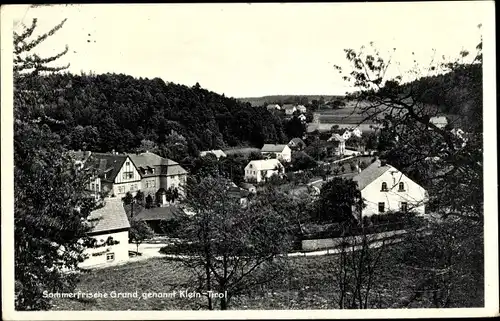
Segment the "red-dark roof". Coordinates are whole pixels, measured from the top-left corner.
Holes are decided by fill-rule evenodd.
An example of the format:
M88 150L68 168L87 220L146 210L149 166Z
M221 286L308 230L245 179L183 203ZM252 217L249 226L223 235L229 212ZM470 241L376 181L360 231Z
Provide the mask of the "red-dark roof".
M130 226L126 213L124 209L123 204L120 198L110 198L105 200L105 206L90 213L89 217L87 219L90 223L92 227L91 233L100 233L113 230L128 228L130 228Z

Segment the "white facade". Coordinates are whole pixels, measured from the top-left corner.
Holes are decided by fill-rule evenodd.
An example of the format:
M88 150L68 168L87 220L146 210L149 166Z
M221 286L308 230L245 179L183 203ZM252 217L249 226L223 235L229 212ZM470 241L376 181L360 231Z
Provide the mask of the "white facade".
M245 168L245 177L244 175L246 181L251 181L255 180L257 182L261 182L267 178L269 178L275 174L278 175L286 173L283 166L277 159L269 159L267 160L258 160L250 161L248 165Z
M116 196L125 196L126 192L131 192L134 196L137 191L142 189L141 178L140 174L128 156L122 167L116 176L113 184L113 188L112 193Z
M96 239L98 244L103 244L110 236L114 241L118 241L120 243L113 245L94 248L87 248L83 253L87 255L87 259L83 262L79 264L79 267L86 268L105 265L108 264L113 264L126 261L129 259L129 232L127 230L114 233L109 233L92 236L90 237Z
M265 145L263 149L261 150L261 154L264 156L275 154L276 155L276 159L286 162L291 162L291 159L292 151L288 145L281 145L283 146L282 150L278 151L265 151Z
M363 189L361 190L361 194L365 202L366 207L362 211L362 216L370 216L376 214L382 214L391 211L406 211L411 211L423 215L425 212L426 190L393 167L390 169L374 180ZM388 188L382 188L386 186Z
M294 106L290 108L286 108L285 110L285 114L288 115L293 115L293 113L298 109Z

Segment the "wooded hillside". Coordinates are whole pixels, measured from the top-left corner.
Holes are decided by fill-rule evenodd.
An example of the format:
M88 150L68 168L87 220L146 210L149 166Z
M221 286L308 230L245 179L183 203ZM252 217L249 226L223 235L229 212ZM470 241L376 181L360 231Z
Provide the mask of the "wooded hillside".
M250 105L201 88L198 84L192 87L166 82L158 78L152 79L137 78L121 74L85 75L74 75L67 73L35 78L30 91L37 104L26 102L26 92L15 96L15 102L20 113L33 116L49 124L52 131L62 136L68 148L83 149L105 152L114 150L121 152L130 151L139 146L142 140L149 140L159 145L163 145L173 131L184 137L187 151L190 155L196 155L198 151L240 145L248 145L260 147L266 142L281 143L286 141L282 121L276 116L264 109L249 108Z

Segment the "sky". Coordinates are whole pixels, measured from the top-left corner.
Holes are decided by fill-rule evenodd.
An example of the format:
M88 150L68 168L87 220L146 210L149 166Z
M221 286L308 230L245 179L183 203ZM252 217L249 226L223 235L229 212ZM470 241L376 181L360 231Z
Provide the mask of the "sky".
M29 25L33 18L38 18L38 34L45 32L65 18L66 22L63 28L37 48L40 55L53 54L69 46L69 53L61 59L60 64L70 63L69 72L120 73L149 78L159 77L166 81L192 86L198 82L204 88L233 97L253 97L278 94L311 95L317 94L328 95L343 94L350 89L333 67L334 63L348 69L344 48L358 49L373 42L385 58L392 56L391 61L396 62L390 71L393 75L404 74L412 67L414 58L424 67L436 56L456 57L461 50L473 51L480 38L479 24L484 24L488 10L494 10L493 3L484 1L458 2L347 3L251 4L188 4L128 5L105 4L44 6L35 8L27 6L11 6L8 11L13 20L14 30L20 30L23 23Z

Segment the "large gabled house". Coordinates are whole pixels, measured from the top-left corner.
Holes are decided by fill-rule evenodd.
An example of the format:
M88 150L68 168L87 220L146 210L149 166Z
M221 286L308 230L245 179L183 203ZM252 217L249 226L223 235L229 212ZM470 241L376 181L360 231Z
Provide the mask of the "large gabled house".
M129 157L138 170L141 181L141 190L144 194L146 198L150 197L154 199L157 204L162 205L166 205L170 203L169 194L171 192L176 192L179 197L183 197L185 193L184 187L187 181L187 171L178 163L172 160L160 156L151 152L146 151L146 152L138 154L128 154Z
M291 160L291 150L289 146L284 144L264 144L264 145L261 149L261 154L265 157L270 157L274 154L276 159L286 162L290 162Z
M92 152L88 161L87 162L97 170L100 179L102 192L108 196L124 197L129 191L134 196L141 187L141 177L136 167L128 155L113 152L111 153L96 153Z
M445 128L448 124L448 121L447 117L443 116L437 116L429 118L431 119L428 121L433 124L437 127L441 129Z
M286 115L293 115L296 110L297 112L297 109L295 105L293 104L285 104L282 106L282 110L284 110Z
M426 190L418 184L413 181L397 169L377 159L376 161L352 178L357 184L363 198L366 206L361 212L362 217L369 216L376 214L382 214L393 211L407 212L411 211L423 215L425 212L425 204L428 198Z

